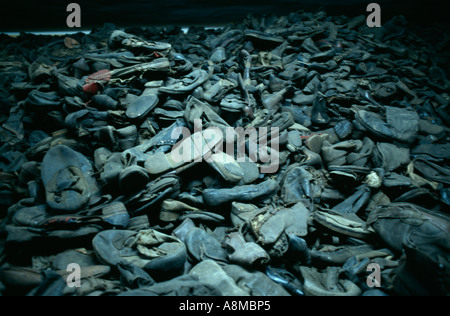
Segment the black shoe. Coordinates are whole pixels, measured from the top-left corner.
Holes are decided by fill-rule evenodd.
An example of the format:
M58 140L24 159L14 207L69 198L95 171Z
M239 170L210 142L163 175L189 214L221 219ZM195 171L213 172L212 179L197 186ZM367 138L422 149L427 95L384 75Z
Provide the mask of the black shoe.
M232 188L216 189L208 189L204 190L203 194L203 198L207 206L217 206L233 202L244 202L261 201L269 198L278 191L279 187L278 183L273 180L268 180L256 185L250 185L236 186Z

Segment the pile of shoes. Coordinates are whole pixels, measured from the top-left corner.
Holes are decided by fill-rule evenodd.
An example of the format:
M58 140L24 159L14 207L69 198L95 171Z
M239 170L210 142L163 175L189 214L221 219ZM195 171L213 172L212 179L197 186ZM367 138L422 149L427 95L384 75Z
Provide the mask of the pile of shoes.
M0 295L108 295L279 296L300 295L345 296L364 295L450 295L450 138L448 30L412 28L402 16L392 18L380 28L367 28L364 17L327 16L325 12L299 12L284 16L248 17L245 21L220 28L140 27L118 29L110 23L87 34L79 33L64 38L23 34L16 38L0 34ZM242 144L249 152L238 160L238 151L219 151L229 145L231 139L212 139L207 131L214 128L226 135L229 130L258 130L256 139L249 137ZM193 149L188 160L176 160L172 154L179 149ZM275 170L268 168L267 156L278 158ZM273 128L280 132L275 140L262 132ZM265 139L270 148L258 146Z

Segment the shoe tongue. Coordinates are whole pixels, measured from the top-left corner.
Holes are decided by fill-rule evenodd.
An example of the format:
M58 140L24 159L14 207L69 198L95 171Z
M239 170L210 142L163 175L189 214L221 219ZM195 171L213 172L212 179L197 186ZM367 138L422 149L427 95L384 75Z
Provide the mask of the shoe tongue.
M56 191L59 192L70 189L72 189L74 184L78 182L79 178L79 177L73 175L73 173L68 169L62 169L56 176Z
M148 258L153 259L163 256L165 256L176 251L180 247L180 243L175 237L167 235L151 229L139 231L136 242L136 247L138 252L142 255Z

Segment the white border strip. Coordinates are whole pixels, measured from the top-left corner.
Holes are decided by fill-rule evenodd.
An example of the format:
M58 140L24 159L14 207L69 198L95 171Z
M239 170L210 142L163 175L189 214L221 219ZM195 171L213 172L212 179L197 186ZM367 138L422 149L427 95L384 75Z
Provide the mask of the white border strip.
M26 33L35 35L56 36L62 36L80 33L89 34L92 32L90 31L83 30L79 31L32 31L12 32L0 32L1 33L14 37L18 36L22 33ZM182 31L186 34L189 30L189 27L181 27ZM205 27L205 29L213 29L218 30L216 29L220 29L223 27Z

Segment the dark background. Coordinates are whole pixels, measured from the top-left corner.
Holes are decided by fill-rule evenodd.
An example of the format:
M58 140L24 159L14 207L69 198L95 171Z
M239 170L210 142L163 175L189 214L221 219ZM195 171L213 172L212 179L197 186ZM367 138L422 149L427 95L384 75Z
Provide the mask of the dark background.
M405 15L410 23L423 24L431 24L435 22L448 23L448 11L445 5L448 0L400 0L396 1L378 0L344 0L340 1L324 0L191 0L88 0L7 0L0 3L0 32L7 31L76 31L67 27L66 18L70 13L66 12L67 5L72 2L78 3L81 7L81 16L82 30L87 30L101 26L106 22L114 23L119 27L126 26L175 25L182 26L203 25L218 26L231 22L241 22L249 13L256 16L273 13L278 16L301 10L316 10L321 8L325 9L328 15L339 15L343 14L348 16L367 15L366 8L369 3L375 2L381 5L382 21L386 21L394 15Z

